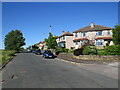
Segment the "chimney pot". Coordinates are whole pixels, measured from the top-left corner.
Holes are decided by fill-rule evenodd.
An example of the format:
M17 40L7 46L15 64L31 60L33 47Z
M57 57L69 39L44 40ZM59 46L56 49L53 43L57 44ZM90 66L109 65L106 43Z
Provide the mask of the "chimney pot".
M64 31L62 31L62 34L64 34Z
M94 22L91 22L90 24L91 28L94 28Z

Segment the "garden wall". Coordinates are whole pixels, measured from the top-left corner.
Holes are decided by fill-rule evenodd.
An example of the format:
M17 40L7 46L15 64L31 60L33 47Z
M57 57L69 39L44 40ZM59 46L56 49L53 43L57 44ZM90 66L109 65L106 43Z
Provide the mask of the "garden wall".
M76 56L72 54L64 53L62 53L59 55L65 57L70 58L74 58L84 60L116 60L114 61L119 60L120 60L120 55L110 55L106 56L92 55L82 55Z

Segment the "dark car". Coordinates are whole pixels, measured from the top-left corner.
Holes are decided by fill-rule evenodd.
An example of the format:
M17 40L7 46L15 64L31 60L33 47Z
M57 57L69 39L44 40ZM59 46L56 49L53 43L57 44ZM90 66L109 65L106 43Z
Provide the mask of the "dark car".
M54 58L55 57L53 53L49 50L45 50L43 53L43 57L46 58Z
M34 52L36 51L31 49L30 52L32 53L36 53Z
M35 51L35 54L40 55L41 54L41 50L39 49Z

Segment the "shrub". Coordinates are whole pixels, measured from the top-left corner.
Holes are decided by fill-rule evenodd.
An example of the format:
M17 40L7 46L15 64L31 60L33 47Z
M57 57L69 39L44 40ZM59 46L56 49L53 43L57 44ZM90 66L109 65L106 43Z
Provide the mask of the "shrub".
M97 55L106 55L106 53L105 49L97 49Z
M105 48L105 51L107 55L120 55L120 45L111 45L113 46L109 46Z
M65 48L64 47L64 52L68 53L69 49Z
M73 49L69 49L68 53L73 53L74 50Z
M97 50L95 46L85 46L82 53L84 54L82 55L97 55Z
M64 52L68 53L69 49L64 48L60 47L57 47L56 50L57 55L58 54Z
M61 52L57 51L55 53L56 55L60 55L58 54Z
M76 56L82 55L83 48L78 49L74 50L74 53L72 53Z

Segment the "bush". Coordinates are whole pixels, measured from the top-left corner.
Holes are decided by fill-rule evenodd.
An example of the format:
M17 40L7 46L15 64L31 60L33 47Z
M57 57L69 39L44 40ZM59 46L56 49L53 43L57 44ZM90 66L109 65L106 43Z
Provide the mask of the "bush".
M97 55L97 50L95 46L85 46L82 53L84 55Z
M64 47L64 52L68 53L69 49L65 48Z
M64 48L60 47L57 47L56 50L57 55L58 54L63 52L68 53L69 49Z
M106 55L120 55L120 45L111 45L113 46L109 46L105 48Z
M72 53L76 56L82 55L83 48L78 49L74 50L74 53Z
M106 55L106 53L105 49L97 49L97 55Z
M69 49L68 52L69 53L73 53L74 50L73 49Z

